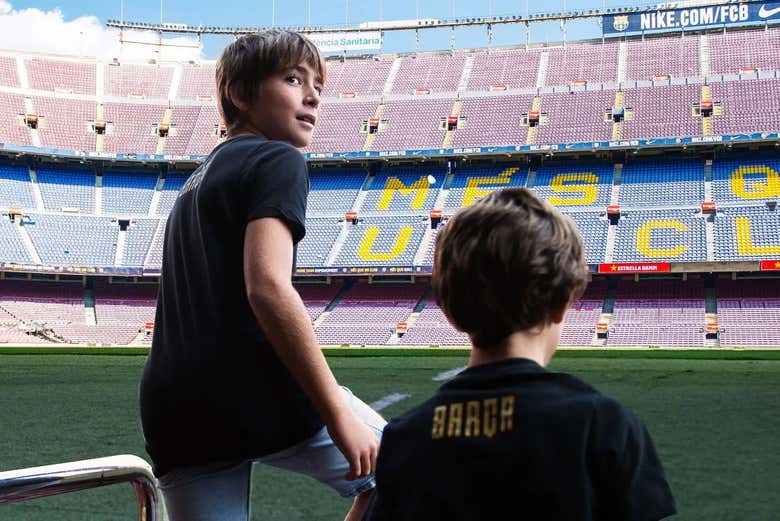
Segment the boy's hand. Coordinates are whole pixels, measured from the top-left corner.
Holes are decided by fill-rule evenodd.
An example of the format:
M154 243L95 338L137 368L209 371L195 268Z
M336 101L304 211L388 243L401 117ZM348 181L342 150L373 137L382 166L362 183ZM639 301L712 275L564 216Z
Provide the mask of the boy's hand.
M351 481L374 473L379 446L379 441L375 433L351 411L349 410L336 416L328 427L329 434L337 447L345 457L351 469L345 474L345 479Z

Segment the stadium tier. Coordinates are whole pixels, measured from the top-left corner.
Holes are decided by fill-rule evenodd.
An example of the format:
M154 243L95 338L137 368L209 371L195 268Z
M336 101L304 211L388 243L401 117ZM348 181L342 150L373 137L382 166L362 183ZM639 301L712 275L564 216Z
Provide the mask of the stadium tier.
M780 342L780 278L745 279L711 278L705 285L705 278L694 277L686 279L619 279L614 286L604 277L596 277L567 313L561 339L563 346L633 346L692 347L709 345L707 333L716 330L722 346L777 346ZM157 284L123 284L96 280L85 289L80 282L36 282L6 279L0 281L0 343L48 343L140 344L149 343L148 325L153 321ZM424 279L415 283L356 283L298 284L297 288L307 308L319 342L325 345L468 345L468 335L453 329L433 299L428 282Z
M637 154L587 151L561 158L556 154L467 156L476 147L550 146L611 141L693 138L716 141L720 136L778 132L780 61L772 50L780 40L780 27L759 29L497 49L331 59L319 117L311 145L304 149L311 159L306 236L296 248L296 274L315 277L297 285L321 343L370 345L467 345L468 336L452 328L432 298L429 280L438 235L454 212L503 187L528 187L569 216L581 232L593 278L585 294L572 305L562 334L561 345L746 346L780 345L780 329L766 326L780 319L780 279L736 280L705 275L665 275L667 279L599 276L627 265L707 273L716 264L740 267L780 263L780 156L767 146L750 153L720 149L712 153L665 149ZM0 343L144 344L154 317L156 283L130 284L159 274L166 219L191 171L169 161L207 155L225 136L215 102L214 63L120 63L2 51L0 55L0 142L23 149L0 159ZM413 162L376 161L316 162L335 152L395 154L407 150L461 150L455 157ZM149 163L112 161L114 153L151 154L166 159ZM52 158L59 150L93 152L84 162ZM45 272L74 281L34 281L26 272ZM383 281L402 273L407 283ZM44 157L23 154L39 149Z
M429 273L437 232L454 212L499 188L518 186L530 187L573 219L583 236L589 264L639 262L692 263L750 261L780 258L780 215L775 204L780 191L780 159L770 154L708 160L692 158L629 159L622 163L593 160L550 160L537 164L506 162L421 165L370 170L326 167L311 169L311 189L307 212L309 232L297 250L299 268L390 267L419 267ZM80 165L66 166L55 163L23 165L0 162L0 209L6 221L1 241L10 253L0 261L62 266L79 266L111 269L117 267L153 270L160 268L163 224L188 173L176 171L106 169L102 171ZM716 208L701 209L710 200Z
M780 41L780 28L770 26L760 29L554 45L495 50L478 50L330 60L320 120L307 152L319 153L557 144L629 139L691 137L776 131L780 96L780 67L772 45ZM139 64L0 53L0 142L67 150L138 154L205 155L220 139L220 118L215 108L214 63Z

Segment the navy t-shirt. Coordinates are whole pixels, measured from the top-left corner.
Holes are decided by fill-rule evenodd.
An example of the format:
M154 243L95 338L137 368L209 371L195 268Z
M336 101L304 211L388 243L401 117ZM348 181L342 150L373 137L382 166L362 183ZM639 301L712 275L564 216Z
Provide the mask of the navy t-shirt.
M309 186L307 166L299 151L287 143L271 141L255 136L238 136L219 145L185 183L170 214L166 225L161 277L151 351L145 365L140 388L141 418L146 445L158 477L174 467L260 457L289 447L313 435L324 425L312 404L275 353L259 325L247 299L242 260L246 226L251 220L267 217L281 218L290 228L295 245L303 238L306 202Z
M655 521L675 513L675 503L649 434L636 414L569 374L550 372L528 359L513 359L468 368L442 387L433 398L389 423L384 430L377 466L375 498L363 521L441 520L456 521L507 519L584 521Z

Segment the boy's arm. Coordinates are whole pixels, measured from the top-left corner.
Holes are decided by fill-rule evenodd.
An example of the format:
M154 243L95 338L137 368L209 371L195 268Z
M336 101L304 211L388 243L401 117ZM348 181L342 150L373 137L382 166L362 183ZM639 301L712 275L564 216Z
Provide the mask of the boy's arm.
M655 447L648 431L638 416L612 399L603 399L594 422L594 434L591 439L595 450L593 456L596 469L595 482L596 503L599 511L598 519L628 521L657 521L676 513L676 505Z
M350 466L346 479L354 479L374 472L379 442L375 435L350 409L318 345L307 311L291 281L293 262L293 245L291 232L285 222L277 218L260 218L249 222L245 232L243 265L247 295L256 319L277 354L310 399L324 420L335 444L344 455Z

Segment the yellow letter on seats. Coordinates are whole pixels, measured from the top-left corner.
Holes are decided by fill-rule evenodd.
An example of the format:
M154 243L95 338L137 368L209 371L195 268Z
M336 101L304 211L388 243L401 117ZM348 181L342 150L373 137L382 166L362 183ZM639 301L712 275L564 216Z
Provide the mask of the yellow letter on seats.
M501 172L497 177L478 177L468 178L466 187L461 207L471 206L477 199L487 196L495 189L495 185L509 185L512 176L520 169L517 167L510 167ZM481 189L480 186L494 186L494 189Z
M580 193L581 197L573 198L550 197L549 202L554 205L589 205L594 203L598 196L598 187L599 177L592 173L566 173L557 175L551 180L550 187L552 191L559 193ZM564 184L577 182L579 184Z
M373 252L372 249L380 230L376 225L367 229L363 239L358 249L358 254L363 260L374 261L386 261L394 259L403 253L406 249L413 231L413 226L405 226L400 229L392 248L390 252Z
M736 217L736 231L737 251L739 255L780 255L780 245L757 246L753 244L752 235L750 227L750 220L746 217Z
M772 198L780 195L780 174L775 170L767 166L761 165L747 166L740 167L733 172L731 176L731 189L734 194L743 199L761 199ZM748 189L746 182L746 175L754 175L759 174L765 178L766 183L760 182L753 182Z
M678 221L668 220L662 221L649 221L640 226L636 234L636 249L648 258L671 257L677 257L689 249L687 245L680 245L670 248L663 249L659 248L653 248L651 244L651 235L653 230L658 229L671 229L679 231L687 231L690 229L683 223Z
M379 210L388 210L395 192L399 192L404 196L409 196L414 190L414 195L410 209L421 209L429 192L430 185L427 175L419 179L408 187L397 177L390 177L387 181L377 206Z

